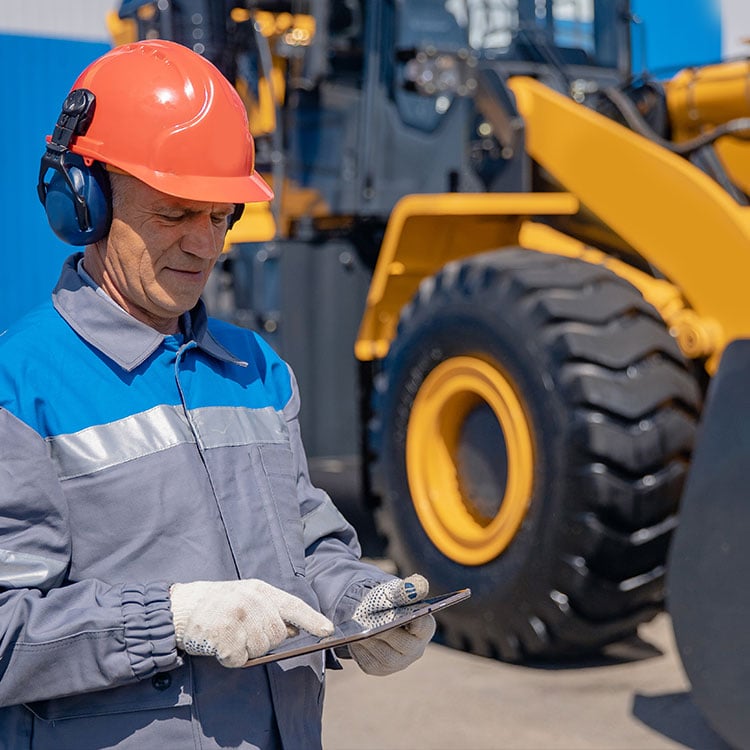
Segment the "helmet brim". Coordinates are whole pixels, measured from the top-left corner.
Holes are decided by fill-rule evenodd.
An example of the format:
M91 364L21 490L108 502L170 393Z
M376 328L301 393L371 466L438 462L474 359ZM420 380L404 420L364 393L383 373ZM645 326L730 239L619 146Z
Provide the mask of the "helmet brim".
M142 165L103 159L96 148L89 148L87 143L88 139L84 136L77 138L70 148L75 153L112 166L140 180L156 190L179 198L216 203L243 203L264 202L272 200L274 196L273 189L255 169L251 174L238 176L194 175L177 175L173 173L156 171Z
M123 170L157 190L177 198L215 203L250 203L271 201L274 196L273 190L259 173L255 172L247 176L238 177L194 176L178 175L149 171L133 165Z

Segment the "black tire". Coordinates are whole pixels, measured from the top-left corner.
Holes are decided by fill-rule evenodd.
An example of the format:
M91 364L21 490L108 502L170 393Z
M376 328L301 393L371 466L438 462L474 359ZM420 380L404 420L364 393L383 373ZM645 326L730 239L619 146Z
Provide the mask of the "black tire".
M663 608L665 562L693 442L702 391L660 317L635 288L605 268L574 259L511 248L447 265L437 276L425 280L401 316L397 336L375 382L369 437L379 529L387 541L387 552L402 574L422 572L436 593L470 586L473 598L440 614L443 641L457 648L510 661L585 654L630 635ZM490 408L482 395L485 381L491 383L490 402L496 404L492 388L512 387L510 412ZM452 506L443 521L445 486L455 487ZM504 513L511 521L504 537L492 529ZM531 461L526 465L524 433L531 437ZM453 518L468 528L452 537ZM508 455L524 468L516 470L503 464ZM439 484L421 474L442 471ZM406 451L410 429L410 473L408 477Z

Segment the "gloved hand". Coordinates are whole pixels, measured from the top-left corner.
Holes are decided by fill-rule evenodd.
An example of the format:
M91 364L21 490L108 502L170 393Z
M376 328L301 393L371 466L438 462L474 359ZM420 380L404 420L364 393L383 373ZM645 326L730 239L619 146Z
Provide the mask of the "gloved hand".
M434 618L429 614L418 618L405 625L350 644L349 651L352 657L364 672L371 675L384 676L405 668L422 656L427 645L434 635L436 626ZM397 579L378 585L372 589L357 607L352 619L367 627L376 627L389 622L398 615L398 607L424 600L429 590L429 584L423 576L416 574L403 580Z
M333 624L323 615L298 598L260 580L250 579L234 581L177 583L170 587L171 606L178 648L190 654L213 656L225 667L241 667L248 659L262 656L289 636L298 634L300 628L320 637L331 635L334 630Z

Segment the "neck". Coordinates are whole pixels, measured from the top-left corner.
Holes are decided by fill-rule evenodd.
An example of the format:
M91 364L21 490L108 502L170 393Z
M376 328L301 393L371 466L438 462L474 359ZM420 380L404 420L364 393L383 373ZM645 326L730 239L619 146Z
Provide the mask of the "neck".
M179 316L162 317L154 316L132 302L120 291L117 284L113 280L101 258L96 244L85 247L83 266L86 271L97 284L117 305L134 318L163 334L168 335L179 333Z

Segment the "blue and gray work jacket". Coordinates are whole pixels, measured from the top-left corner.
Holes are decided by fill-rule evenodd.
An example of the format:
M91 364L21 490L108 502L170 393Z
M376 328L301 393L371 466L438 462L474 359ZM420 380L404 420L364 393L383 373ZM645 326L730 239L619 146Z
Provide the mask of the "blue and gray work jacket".
M269 747L314 748L320 745L324 660L323 652L249 669L225 669L213 657L190 657L177 651L167 589L172 582L258 578L294 594L336 621L348 616L369 587L390 577L361 560L356 534L324 492L311 486L300 437L297 387L288 366L254 333L207 317L202 303L181 318L182 334L164 336L125 313L78 275L76 254L67 260L52 298L0 337L0 749L83 750L113 747L162 750Z

